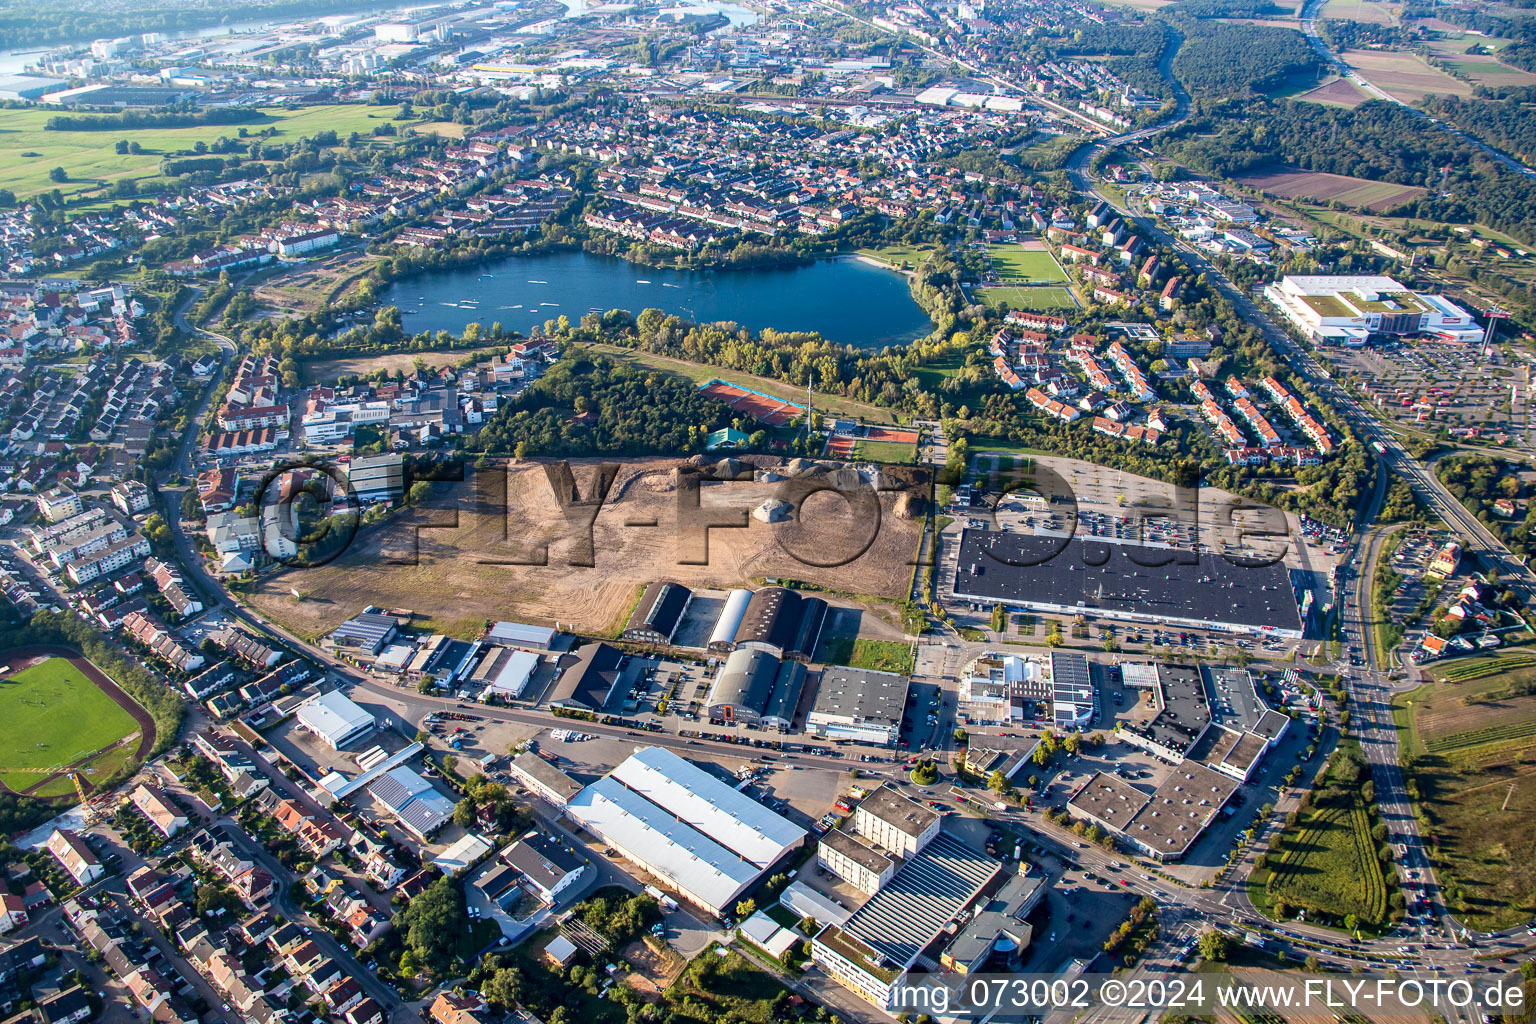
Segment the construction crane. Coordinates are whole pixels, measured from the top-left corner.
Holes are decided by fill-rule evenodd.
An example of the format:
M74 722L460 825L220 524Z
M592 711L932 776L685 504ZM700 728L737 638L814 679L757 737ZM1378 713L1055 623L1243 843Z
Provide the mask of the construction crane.
M66 775L70 779L74 786L82 806L87 805L87 796L84 789L81 777L83 773L75 770L64 772L56 768L34 769L23 769L8 769L7 774Z

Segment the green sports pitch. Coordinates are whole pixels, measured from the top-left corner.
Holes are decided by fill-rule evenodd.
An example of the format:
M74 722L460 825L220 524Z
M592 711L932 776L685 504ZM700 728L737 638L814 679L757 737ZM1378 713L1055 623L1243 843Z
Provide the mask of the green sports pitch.
M1024 280L1043 283L1066 282L1069 278L1050 252L1037 249L1027 249L1019 244L1005 244L990 247L988 253L995 277L1000 280Z
M18 773L18 769L38 770L69 765L115 744L138 729L131 715L64 658L52 658L0 679L0 781L17 793L43 781L47 777L34 771Z
M1004 286L979 289L977 295L989 308L996 308L1005 302L1009 309L1046 312L1056 310L1075 310L1079 308L1068 289L1064 287L1012 287Z

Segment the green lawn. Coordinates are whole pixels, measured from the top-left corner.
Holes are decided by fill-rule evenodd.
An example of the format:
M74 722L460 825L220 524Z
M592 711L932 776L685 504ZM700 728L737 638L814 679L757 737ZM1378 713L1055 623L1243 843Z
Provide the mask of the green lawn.
M1050 252L1026 249L1021 243L996 245L989 248L989 253L996 275L1002 279L1020 279L1046 283L1067 281L1068 277Z
M995 309L1005 302L1010 309L1045 312L1059 310L1077 310L1078 305L1066 287L990 287L977 289L977 297L989 307Z
M879 246L861 248L856 250L856 254L874 259L900 269L905 268L914 269L922 265L933 252L935 247L928 245L914 245L892 244Z
M911 674L914 666L914 655L911 645L898 641L886 641L844 637L834 637L826 640L821 649L821 659L823 663L902 674Z
M10 189L21 199L57 188L69 196L95 189L101 180L110 185L123 178L144 182L159 177L160 160L167 155L194 148L196 142L214 143L220 136L235 138L242 127L254 136L268 127L277 129L270 142L288 143L331 129L344 139L353 131L367 135L375 126L389 121L396 108L348 104L323 104L290 109L270 108L263 118L240 125L217 125L180 128L80 131L47 131L46 122L61 111L36 108L0 109L0 189ZM115 145L121 138L140 143L144 151L139 154L116 154ZM48 177L54 167L63 167L69 179L57 184Z
M916 445L900 443L860 440L855 447L854 458L882 463L904 464L913 462L916 452Z
M114 744L137 729L133 718L64 659L51 659L0 681L0 772L0 780L13 790L22 790L41 781L37 774L13 774L10 769L49 767L68 764Z
M1266 889L1269 905L1282 900L1293 908L1306 908L1311 922L1327 915L1336 927L1347 915L1356 915L1362 927L1375 931L1389 922L1389 884L1377 854L1378 844L1372 835L1372 812L1361 791L1367 772L1354 745L1337 750L1331 768L1313 792L1314 807L1302 812L1296 827L1286 829L1275 843L1282 853L1271 852Z
M597 343L588 347L616 360L684 376L700 384L711 379L718 379L801 405L806 401L805 390L782 381L609 344ZM892 410L836 396L817 393L813 400L818 413L876 422L891 422Z

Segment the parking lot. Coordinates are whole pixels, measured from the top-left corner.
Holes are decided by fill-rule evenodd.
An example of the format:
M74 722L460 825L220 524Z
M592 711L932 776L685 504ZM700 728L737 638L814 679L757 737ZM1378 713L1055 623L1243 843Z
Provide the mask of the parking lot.
M1481 434L1497 435L1504 430L1524 430L1529 428L1527 371L1510 367L1497 350L1483 360L1479 349L1421 340L1400 339L1363 349L1328 349L1325 355L1334 366L1354 376L1363 391L1392 421L1431 430L1441 426L1456 432L1476 429ZM1510 405L1511 385L1519 382L1520 400Z

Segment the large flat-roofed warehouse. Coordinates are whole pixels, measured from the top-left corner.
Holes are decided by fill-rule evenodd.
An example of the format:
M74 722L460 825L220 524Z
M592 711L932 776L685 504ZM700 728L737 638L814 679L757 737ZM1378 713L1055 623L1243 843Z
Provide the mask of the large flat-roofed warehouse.
M1182 859L1224 808L1240 783L1236 780L1191 760L1174 768L1149 797L1123 781L1099 772L1067 804L1072 812L1095 822L1156 860L1173 862Z
M919 956L939 939L947 927L979 901L988 890L995 891L1004 872L1003 864L944 832L939 832L921 853L909 859L888 882L841 926L829 925L814 938L812 958L836 980L877 1006L886 1007L891 987L900 983Z
M689 901L720 917L727 913L738 897L786 855L802 845L808 832L682 758L660 747L647 747L630 756L613 771L572 798L565 809L571 817L645 871L657 877Z
M827 605L821 598L803 596L799 592L782 587L770 586L754 592L747 604L733 638L735 647L764 650L778 657L809 661L813 655L826 617Z
M795 661L784 661L764 651L740 648L728 656L710 690L706 705L711 721L753 727L760 726L789 731L807 678L805 665Z
M1255 633L1300 640L1304 632L1286 565L1239 566L1218 555L1200 552L1195 563L1181 564L1168 549L1070 539L1065 542L1056 537L967 529L961 535L953 591L956 598L1052 612L1193 628ZM1148 567L1132 561L1132 554L1145 563L1170 558L1168 565Z
M669 644L692 599L692 590L675 582L650 583L645 589L623 632L623 639L638 642L661 644Z
M1120 725L1120 738L1175 764L1180 763L1211 726L1211 710L1200 671L1192 666L1160 664L1155 665L1155 683L1148 697L1156 711L1146 723ZM1122 667L1122 676L1128 683L1133 676Z
M893 673L828 665L821 671L813 705L806 718L805 728L807 733L834 740L850 740L863 743L892 746L896 743L905 714L910 681L907 677Z
M375 717L339 691L331 691L310 698L297 706L296 715L299 725L335 750L339 750L375 729Z

